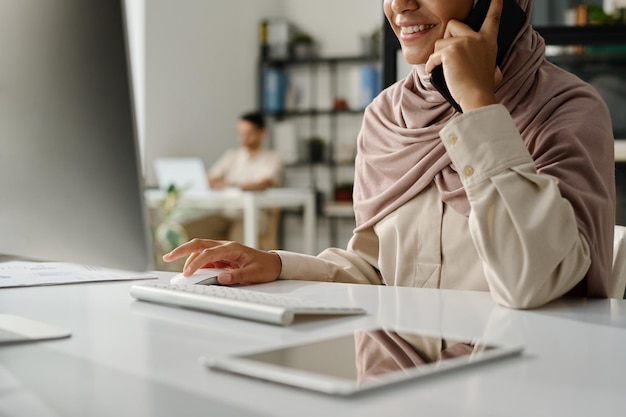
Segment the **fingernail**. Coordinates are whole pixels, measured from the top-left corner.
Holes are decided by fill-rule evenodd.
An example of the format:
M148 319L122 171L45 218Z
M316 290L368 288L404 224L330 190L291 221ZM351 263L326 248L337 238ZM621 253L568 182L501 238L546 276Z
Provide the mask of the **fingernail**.
M230 284L233 282L233 278L231 274L229 273L223 273L218 277L220 278L219 281L223 284Z

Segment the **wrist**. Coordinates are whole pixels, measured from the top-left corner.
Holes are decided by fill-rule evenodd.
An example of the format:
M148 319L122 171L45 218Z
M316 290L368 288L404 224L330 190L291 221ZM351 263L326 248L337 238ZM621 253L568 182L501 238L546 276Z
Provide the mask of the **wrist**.
M498 104L499 102L493 93L479 93L475 94L471 94L466 97L459 103L464 113L466 113L479 108L489 106L494 104Z
M273 270L277 271L275 278L275 279L279 279L280 276L282 272L282 260L280 256L277 252L273 251L268 251L268 253L274 256L274 258L273 262L274 266Z

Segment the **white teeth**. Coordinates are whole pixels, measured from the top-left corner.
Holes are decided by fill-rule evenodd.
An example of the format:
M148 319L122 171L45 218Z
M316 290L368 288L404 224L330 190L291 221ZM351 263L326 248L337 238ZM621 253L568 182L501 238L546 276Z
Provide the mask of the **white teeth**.
M429 30L437 26L433 24L429 25L425 25L421 24L423 25L418 25L407 27L403 27L401 28L401 32L406 34L410 34L427 30Z

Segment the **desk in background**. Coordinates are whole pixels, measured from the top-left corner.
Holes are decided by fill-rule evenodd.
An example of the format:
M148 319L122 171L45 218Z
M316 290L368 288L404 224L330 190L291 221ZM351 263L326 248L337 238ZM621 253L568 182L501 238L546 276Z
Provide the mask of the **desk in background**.
M179 207L209 209L242 208L244 217L244 244L253 247L258 247L258 209L303 207L303 229L304 253L315 255L317 250L316 231L315 196L311 189L299 188L275 188L262 191L242 191L236 190L212 191L187 191L183 193L179 202ZM156 206L165 197L165 190L148 189L145 194L148 205Z
M614 147L615 157L615 161L618 162L626 162L626 139L617 140L616 138Z
M626 300L560 300L538 310L519 311L496 306L488 293L479 292L287 281L247 287L251 290L336 302L346 302L366 308L369 315L302 322L286 328L134 301L129 294L130 283L104 283L0 290L0 313L16 314L72 330L71 339L0 348L1 409L9 415L110 416L158 417L163 416L241 416L310 417L450 416L478 417L491 416L622 416L624 412L624 377L626 373ZM523 355L347 398L334 397L205 369L197 360L202 356L245 352L334 336L381 325L458 337L480 337L488 341L525 345ZM173 274L157 273L164 280Z

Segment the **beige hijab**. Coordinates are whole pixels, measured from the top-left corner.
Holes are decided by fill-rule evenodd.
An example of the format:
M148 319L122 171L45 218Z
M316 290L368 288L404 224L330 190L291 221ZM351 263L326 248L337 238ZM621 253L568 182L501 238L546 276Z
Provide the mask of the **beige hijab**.
M613 150L613 137L610 117L605 104L590 86L545 60L545 43L528 23L533 0L518 0L528 17L527 22L514 42L502 65L503 80L496 90L496 96L509 111L540 173L556 178L563 197L570 201L577 215L579 229L590 245L592 262L585 281L574 290L577 295L606 296L611 267L615 201ZM370 227L414 197L434 181L440 192L442 200L460 213L469 215L470 207L460 179L439 137L439 131L458 115L430 83L422 65L417 65L407 77L382 92L366 110L363 125L359 136L355 175L354 204L358 231Z

